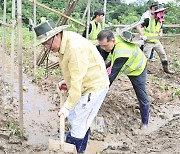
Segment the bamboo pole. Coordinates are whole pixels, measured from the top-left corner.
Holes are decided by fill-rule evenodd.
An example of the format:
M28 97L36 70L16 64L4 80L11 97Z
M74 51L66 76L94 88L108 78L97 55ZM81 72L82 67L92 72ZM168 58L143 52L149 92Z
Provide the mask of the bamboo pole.
M66 10L66 15L69 16L70 16L76 5L78 1L79 0L74 0L67 11ZM67 24L66 23L68 19L67 18L63 18L62 23L61 21L61 25Z
M87 3L88 8L87 17L87 24L86 27L87 25L86 30L86 38L88 38L89 31L90 17L90 10L91 0L88 0L88 5Z
M166 24L162 26L164 27L162 28L180 28L180 24Z
M87 13L88 9L88 4L83 14L83 16L81 20L81 22L83 22Z
M87 4L85 11L84 10L83 16L81 20L82 24L86 16L88 10L88 6ZM80 27L78 25L77 33L79 33L80 29Z
M1 24L8 27L12 27L12 24L9 24L4 22L0 20L0 24Z
M2 79L4 82L5 78L5 64L4 66L5 62L5 57L6 47L5 34L6 32L5 25L2 25ZM7 2L8 1L4 0L4 4L3 17L3 22L6 23L6 8Z
M19 81L19 122L20 130L23 134L23 83L22 68L22 2L23 1L19 0L17 2L17 10L18 32L18 65Z
M11 41L11 99L13 97L14 85L14 56L15 58L14 53L15 55L14 48L15 34L15 29L14 28L16 23L15 18L15 7L16 9L15 4L15 0L12 0L12 26Z
M36 62L37 64L36 59L36 47L33 48L34 58L34 77L37 71ZM36 26L36 0L34 0L34 10L33 8L34 16L34 26ZM36 34L34 31L34 44L36 44Z
M121 28L123 28L128 26L130 25L125 25L121 24L115 25L109 22L108 23L108 27ZM167 25L163 25L163 28L180 28L180 24L169 24Z
M44 5L38 2L36 2L36 5L40 6L50 11L62 16L69 19L70 20L75 22L79 24L80 25L85 27L86 26L82 23L68 16L67 16L64 14L55 10ZM29 1L33 3L33 0L29 0Z
M56 26L59 26L60 25L60 21L64 18L61 16L60 16L56 23ZM70 3L71 0L68 0L67 5L65 8L66 8L64 12L66 12L68 10Z
M104 8L103 9L104 13L104 17L102 25L103 29L105 29L105 22L106 12L107 0L104 0Z

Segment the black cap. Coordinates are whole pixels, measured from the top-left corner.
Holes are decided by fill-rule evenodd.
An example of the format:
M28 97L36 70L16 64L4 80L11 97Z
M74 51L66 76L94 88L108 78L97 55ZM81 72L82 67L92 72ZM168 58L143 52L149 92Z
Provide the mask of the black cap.
M35 31L37 36L39 36L48 32L56 27L55 23L51 20L47 20L47 21L40 24L35 27L34 28Z
M157 2L151 2L150 7L151 8L159 5L159 3Z
M95 18L97 15L103 15L104 17L104 11L102 10L96 10L94 13Z

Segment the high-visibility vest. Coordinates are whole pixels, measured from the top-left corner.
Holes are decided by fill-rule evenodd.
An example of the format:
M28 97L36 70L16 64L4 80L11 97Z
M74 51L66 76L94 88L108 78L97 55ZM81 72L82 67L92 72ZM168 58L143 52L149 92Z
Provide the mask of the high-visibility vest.
M90 34L88 34L88 39L94 44L95 44L99 41L97 41L97 37L98 33L102 30L102 26L101 23L97 23L97 27L95 21L94 20L90 22L92 27Z
M127 57L128 59L121 69L119 73L120 74L125 74L129 76L137 76L141 74L145 68L146 66L147 59L143 52L141 50L138 46L132 43L129 43L125 41L119 36L118 36L116 37L115 38L115 47L113 53L111 53L111 65L112 67L114 63L117 58L123 57Z
M149 18L149 23L148 27L144 27L144 35L148 37L157 36L159 35L160 29L162 24L161 24L158 20L156 25L156 20L152 17ZM147 42L157 42L160 40L156 39L151 39L149 40L145 41Z

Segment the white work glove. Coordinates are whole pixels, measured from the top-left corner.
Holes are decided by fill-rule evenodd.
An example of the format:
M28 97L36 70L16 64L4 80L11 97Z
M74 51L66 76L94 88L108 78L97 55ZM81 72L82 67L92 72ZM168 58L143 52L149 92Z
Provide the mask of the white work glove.
M163 32L161 31L159 34L159 36L163 36Z
M66 84L64 80L60 81L58 84L59 90L65 90L63 91L67 90L67 88Z
M69 110L67 108L63 107L62 108L58 110L58 115L59 117L63 114L65 118L69 116Z
M145 41L147 40L147 36L143 35L143 36L140 37Z

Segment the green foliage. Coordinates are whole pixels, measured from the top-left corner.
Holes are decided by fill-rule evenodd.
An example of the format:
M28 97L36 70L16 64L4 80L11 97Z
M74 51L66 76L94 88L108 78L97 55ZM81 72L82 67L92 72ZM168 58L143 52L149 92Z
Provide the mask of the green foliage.
M23 41L23 47L25 47L32 46L32 42L33 40L34 34L33 32L29 32L28 28L24 26L22 29ZM11 46L11 41L12 43L11 38L11 34L12 32L11 28L5 28L6 33L5 34L6 39L5 42L6 40L6 45L9 46ZM15 46L17 46L17 38L18 32L17 33L17 28L16 26L15 33ZM2 34L2 30L0 27L0 34ZM2 35L0 35L0 39L2 39Z
M47 72L46 68L39 68L35 74L35 79L31 82L36 82L36 79L44 78ZM59 69L50 69L49 71L48 69L48 73L52 75L59 75L61 73Z
M155 84L157 84L158 86L160 79L160 78L154 76L152 79L152 83Z
M39 68L35 74L35 78L40 78L44 77L46 73L46 69L44 68Z
M19 130L15 127L14 123L10 123L8 127L11 132L11 134L19 137L23 135L22 134L20 131L21 130Z
M177 89L173 94L173 99L175 99L175 98L180 96L180 90Z
M164 90L166 86L165 84L160 84L160 86L159 84L160 88Z
M180 61L178 60L174 60L173 65L174 67L179 68L180 66Z

